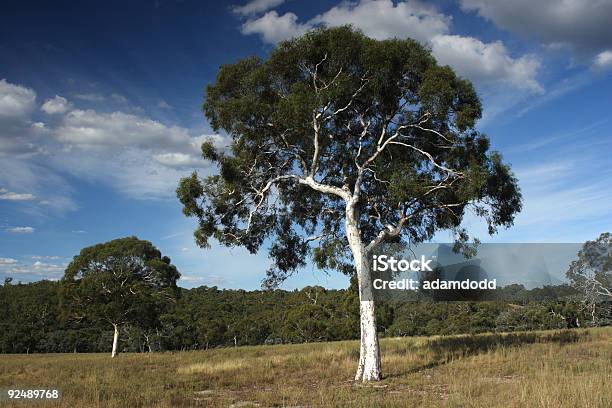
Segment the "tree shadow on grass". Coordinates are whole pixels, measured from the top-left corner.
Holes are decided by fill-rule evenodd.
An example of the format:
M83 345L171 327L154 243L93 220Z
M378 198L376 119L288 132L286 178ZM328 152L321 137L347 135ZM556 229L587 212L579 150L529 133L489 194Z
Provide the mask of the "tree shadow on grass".
M586 332L578 332L571 329L550 333L529 333L487 334L446 337L440 337L429 340L418 348L433 354L433 361L429 363L400 372L387 375L386 378L397 377L416 373L443 365L454 360L471 356L502 348L517 347L532 344L553 343L563 345L577 342L589 334ZM405 349L406 353L416 350Z

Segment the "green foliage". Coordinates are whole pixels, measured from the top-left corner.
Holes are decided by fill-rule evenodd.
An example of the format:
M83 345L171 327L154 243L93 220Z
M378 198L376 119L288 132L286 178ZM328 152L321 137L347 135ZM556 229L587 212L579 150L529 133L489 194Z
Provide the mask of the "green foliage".
M346 340L359 338L359 303L355 281L348 290L331 290L316 286L293 291L263 291L221 290L215 287L202 287L191 289L180 289L181 294L176 301L163 308L157 308L143 320L133 320L121 326L121 351L140 352L170 350L188 350L247 345ZM591 317L574 298L577 292L567 285L553 286L528 290L518 284L499 289L498 300L474 302L380 301L377 308L378 332L384 336L413 336L524 330L534 330L583 326L590 323ZM94 352L107 351L112 340L112 331L107 322L99 319L84 319L79 321L62 319L61 294L62 282L43 281L29 284L11 284L0 286L0 353L53 352ZM155 324L151 324L150 317L155 317Z
M584 287L589 285L589 280L594 290L601 297L612 300L612 233L603 233L595 240L586 242L578 254L578 259L571 264L567 272L567 276L575 287L582 289L589 289Z
M160 251L147 241L140 240L135 237L127 237L84 248L69 264L61 281L62 307L66 318L79 320L86 319L94 321L98 320L117 325L129 322L138 322L142 325L154 324L159 314L176 295L176 282L180 275L176 268L171 264L169 258L161 255Z
M220 67L215 83L208 85L203 110L215 131L225 131L232 141L226 149L218 149L209 141L202 145L203 158L218 166L218 174L200 179L195 173L181 180L176 192L186 215L197 218L196 243L207 248L210 237L227 246L242 246L256 253L264 242L273 242L269 249L272 264L266 283L273 288L312 257L319 267L350 273L354 271L345 232L345 194L351 194L357 203L357 220L362 242L372 242L388 225L400 227L400 232L388 240L409 240L413 243L427 241L440 229L455 230L460 249L470 239L460 225L469 207L486 220L491 234L500 226L509 227L521 206L521 197L516 180L499 154L489 152L489 139L474 128L481 115L480 101L470 82L455 75L451 68L439 66L427 49L411 39L374 40L349 27L313 30L299 38L280 43L266 59L253 57ZM307 180L335 189L334 193L314 188ZM395 141L381 147L384 141Z

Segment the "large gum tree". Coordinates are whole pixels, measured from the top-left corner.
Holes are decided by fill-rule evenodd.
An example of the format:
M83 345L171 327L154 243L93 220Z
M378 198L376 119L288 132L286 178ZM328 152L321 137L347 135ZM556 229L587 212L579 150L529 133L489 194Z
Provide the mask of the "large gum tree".
M453 230L459 250L470 239L460 223L468 212L485 218L492 234L498 226L510 226L522 203L516 180L497 152L489 152L489 139L474 128L481 115L481 103L470 82L457 77L449 66L439 66L428 50L411 39L373 40L349 27L314 30L297 39L280 43L266 59L251 57L220 67L215 83L208 86L203 110L215 130L224 130L231 139L230 147L218 148L210 141L202 144L203 157L218 166L218 173L204 178L195 173L181 180L177 190L185 214L199 220L194 235L199 246L207 247L211 238L227 246L243 246L253 253L267 246L272 263L263 284L273 288L306 263L309 255L319 268L357 275L360 301L361 343L356 380L380 380L382 375L369 258L385 242L419 243L431 239L437 230Z

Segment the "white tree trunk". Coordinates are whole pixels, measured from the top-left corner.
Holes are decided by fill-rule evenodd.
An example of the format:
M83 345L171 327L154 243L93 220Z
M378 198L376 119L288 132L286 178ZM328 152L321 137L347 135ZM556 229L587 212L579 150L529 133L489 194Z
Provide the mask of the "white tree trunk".
M360 344L360 357L355 377L355 381L377 381L382 378L380 349L376 327L375 305L374 301L370 270L367 257L365 253L358 226L355 205L354 203L348 203L346 211L346 233L353 256L357 274L358 280L360 307L360 329L361 333Z
M113 342L111 358L113 358L116 356L117 352L118 345L119 329L119 325L113 323L114 331Z

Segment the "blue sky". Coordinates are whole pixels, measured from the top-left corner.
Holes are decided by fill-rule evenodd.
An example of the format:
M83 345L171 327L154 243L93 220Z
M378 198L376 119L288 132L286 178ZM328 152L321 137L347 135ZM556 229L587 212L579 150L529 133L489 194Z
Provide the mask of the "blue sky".
M534 1L475 0L318 2L271 0L225 2L173 1L41 2L8 0L0 12L0 279L10 275L17 281L60 278L66 264L82 247L131 234L151 241L173 260L183 275L181 286L217 285L222 287L257 289L268 265L267 254L249 255L243 250L218 247L202 251L192 243L193 220L185 218L174 195L177 179L195 169L204 175L212 170L197 156L201 139L213 135L222 145L225 136L214 134L200 111L206 84L214 80L218 66L254 54L265 56L276 42L300 34L317 25L352 24L374 38L412 37L427 45L438 60L474 82L484 104L485 115L479 126L514 167L524 194L524 208L514 227L489 238L483 224L467 218L466 227L487 242L582 242L612 229L612 24L612 0ZM344 288L347 279L307 267L283 286L291 288L312 284ZM448 242L449 234L441 232L435 240Z

